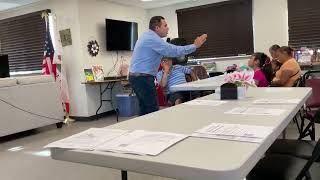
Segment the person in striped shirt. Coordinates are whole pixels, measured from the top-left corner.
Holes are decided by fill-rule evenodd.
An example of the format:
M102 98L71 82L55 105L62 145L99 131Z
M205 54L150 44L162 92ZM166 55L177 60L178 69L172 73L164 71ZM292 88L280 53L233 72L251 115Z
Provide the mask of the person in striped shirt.
M190 74L192 79L192 81L197 80L197 76L196 75L189 67L178 65L173 65L172 63L172 59L167 57L165 57L161 59L162 70L158 72L157 77L157 82L158 80L160 86L164 89L164 93L166 94L166 98L169 106L180 104L188 100L189 100L189 92L170 92L170 87L176 85L182 84L187 82L186 79L186 74Z

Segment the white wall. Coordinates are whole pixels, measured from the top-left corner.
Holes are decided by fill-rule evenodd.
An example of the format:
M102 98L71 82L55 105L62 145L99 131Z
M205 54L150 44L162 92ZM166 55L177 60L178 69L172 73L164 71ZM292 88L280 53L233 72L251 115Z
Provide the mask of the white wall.
M138 23L138 35L142 34L147 28L147 13L144 9L126 6L110 3L106 3L105 1L97 0L80 0L79 7L80 30L81 32L81 43L82 49L86 50L88 41L96 38L101 48L100 54L96 57L91 57L87 51L83 51L83 57L86 66L90 66L94 64L99 64L103 65L105 72L109 72L114 64L113 61L115 62L117 58L116 51L106 51L106 40L105 31L106 33L105 20L106 18L120 20L136 22ZM131 51L119 51L119 59L122 55L124 60L128 62L131 57ZM117 75L117 72L114 71L109 74L112 75Z
M268 52L269 47L274 44L278 44L282 46L287 45L289 40L288 27L288 19L287 0L253 0L253 6L254 40L254 50L257 51Z
M146 30L147 25L146 20L147 17L146 10L138 8L119 5L99 0L47 0L0 13L0 19L3 19L42 10L47 9L51 9L53 13L57 15L57 26L58 30L69 28L71 29L72 39L72 45L63 48L63 62L65 66L69 88L70 98L71 116L81 116L86 117L95 115L95 112L99 105L99 92L98 86L92 86L81 84L84 80L83 68L89 68L94 64L99 64L103 66L105 72L109 72L113 64L116 60L116 56L115 52L111 53L106 51L105 32L105 19L107 18L137 22L138 26L139 34ZM96 57L90 57L87 51L87 42L92 39L96 39L101 47L100 54ZM131 52L119 52L119 59L122 55L126 62L124 63L129 63L131 56ZM104 106L101 109L100 113L111 110L110 105ZM116 71L109 74L112 75L117 75Z
M253 19L254 41L254 51L260 51L268 53L269 47L274 44L284 45L288 45L288 31L287 4L287 0L253 0ZM201 1L190 1L185 3L181 3L170 6L148 10L148 19L153 16L160 15L165 17L168 23L170 29L168 36L172 38L178 37L177 17L175 12L177 9L181 9L196 6L214 3L224 1L222 0L203 0ZM239 58L240 59L224 60L220 60L216 61L217 65L218 71L223 71L225 67L229 64L243 64L247 63L247 59ZM208 38L210 38L210 34L208 34Z
M109 74L109 76L117 75L120 63L120 60L115 69L117 70L112 71L117 58L117 55L115 51L106 51L106 35L105 18L112 19L121 20L134 22L138 22L138 35L142 34L147 28L147 14L146 10L139 8L119 5L99 0L79 0L79 17L80 21L81 41L81 49L83 49L82 55L83 67L80 69L86 68L90 68L92 65L97 64L102 65L104 70L105 74ZM87 101L88 116L94 115L96 110L98 106L97 102L99 101L99 91L98 86L93 87L86 85L82 85L86 89ZM96 57L91 57L86 50L88 41L96 38L99 44L101 49L100 54ZM123 60L125 64L129 64L131 59L131 51L120 51L118 58ZM111 108L109 103L103 103L100 113ZM114 92L121 92L118 85ZM105 94L104 99L109 98L109 94ZM84 75L81 76L82 81L84 81Z

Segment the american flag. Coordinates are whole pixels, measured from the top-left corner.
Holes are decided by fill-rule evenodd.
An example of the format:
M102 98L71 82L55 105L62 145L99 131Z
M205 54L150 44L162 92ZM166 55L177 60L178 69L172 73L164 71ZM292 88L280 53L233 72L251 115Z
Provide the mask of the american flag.
M49 28L49 21L45 24L47 24L46 33L46 37L44 49L44 54L42 68L42 74L47 75L53 74L56 79L56 66L54 62L53 64L54 59L54 55L55 51L53 45Z
M68 86L66 76L66 71L64 71L64 69L62 65L62 58L61 54L62 48L60 47L61 43L58 39L57 32L55 31L51 33L54 33L56 38L55 40L56 44L56 52L55 50L50 32L49 23L48 18L46 18L46 37L45 41L44 52L42 68L42 74L47 75L52 75L54 76L56 81L60 83L61 96L63 104L64 109L67 114L67 116L70 112L70 103L68 90ZM53 29L56 30L56 27Z

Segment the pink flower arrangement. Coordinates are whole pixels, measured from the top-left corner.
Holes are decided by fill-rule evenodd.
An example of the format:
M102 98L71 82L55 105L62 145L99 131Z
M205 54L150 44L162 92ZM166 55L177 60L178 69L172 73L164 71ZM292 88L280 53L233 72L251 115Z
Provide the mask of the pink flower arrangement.
M237 85L239 87L250 87L248 86L256 87L254 79L253 80L254 72L252 71L240 71L242 72L235 71L235 72L227 74L224 80L225 83L233 83Z

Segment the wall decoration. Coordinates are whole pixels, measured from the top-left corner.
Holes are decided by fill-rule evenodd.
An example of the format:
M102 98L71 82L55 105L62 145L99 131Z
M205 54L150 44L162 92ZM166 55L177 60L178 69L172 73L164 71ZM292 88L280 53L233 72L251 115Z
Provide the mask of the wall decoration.
M86 82L90 82L95 80L94 77L94 75L92 69L84 69L85 78Z
M94 57L98 55L100 48L98 42L96 40L92 40L88 42L88 46L87 44L89 54Z
M62 47L68 46L73 44L72 43L71 33L70 29L66 29L64 30L60 30L59 32L62 45Z
M92 67L92 71L94 76L94 80L98 82L100 81L104 81L104 73L103 69L101 65L93 65Z

